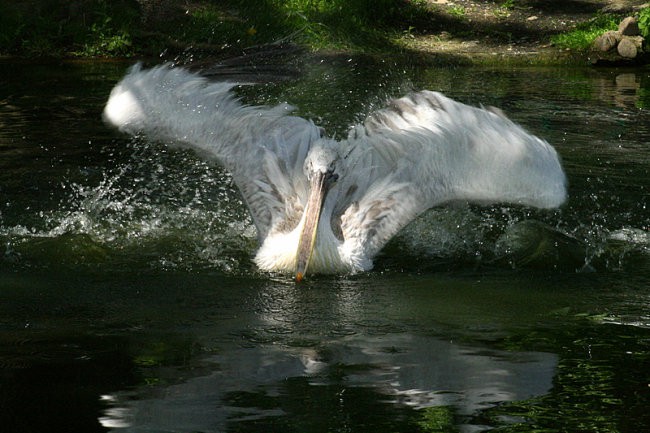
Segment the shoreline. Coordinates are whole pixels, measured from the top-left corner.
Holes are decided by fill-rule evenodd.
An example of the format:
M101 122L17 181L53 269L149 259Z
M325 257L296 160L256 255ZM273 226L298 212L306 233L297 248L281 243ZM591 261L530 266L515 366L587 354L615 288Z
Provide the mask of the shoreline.
M104 27L85 35L81 33L67 35L79 38L57 46L62 41L39 39L49 35L43 29L35 28L31 34L37 41L22 41L24 48L5 49L0 56L2 61L134 61L140 59L155 59L189 64L195 61L216 61L241 56L260 47L273 47L282 42L314 55L365 55L375 57L399 57L427 65L470 66L587 66L591 65L636 66L648 63L648 52L633 61L597 52L591 47L570 48L555 44L553 38L570 33L606 14L616 18L633 15L650 4L641 0L547 0L543 2L530 0L402 0L406 6L396 6L400 12L389 21L361 22L355 27L338 26L322 12L302 17L304 26L299 28L277 9L256 15L249 9L230 9L227 2L220 6L200 0L185 4L175 0L134 0L142 4L159 4L159 9L133 9L123 24L130 30L110 28L110 15L105 16ZM340 18L349 19L351 11L338 11ZM114 52L106 46L112 43L118 45ZM72 12L68 11L67 20L72 20ZM323 32L311 36L315 29ZM271 18L265 13L276 13Z

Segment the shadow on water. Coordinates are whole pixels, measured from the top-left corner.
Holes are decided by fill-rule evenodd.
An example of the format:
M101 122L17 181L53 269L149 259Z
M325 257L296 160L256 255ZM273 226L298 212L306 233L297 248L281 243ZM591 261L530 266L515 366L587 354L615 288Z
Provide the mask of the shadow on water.
M642 431L648 428L650 345L649 288L650 277L648 107L648 71L572 69L420 69L413 65L368 59L310 58L300 79L240 89L244 99L259 103L290 102L327 129L340 135L388 98L420 87L442 91L463 102L499 106L530 130L555 144L564 161L570 184L570 200L561 210L546 212L507 206L479 207L460 204L428 211L394 239L380 256L373 272L354 276L316 277L298 286L285 276L260 274L250 262L256 243L253 227L228 174L192 155L139 139L132 141L105 128L100 115L106 96L127 65L105 63L50 65L0 65L4 86L0 94L0 361L0 423L11 431L263 431L479 431L494 427L503 431Z

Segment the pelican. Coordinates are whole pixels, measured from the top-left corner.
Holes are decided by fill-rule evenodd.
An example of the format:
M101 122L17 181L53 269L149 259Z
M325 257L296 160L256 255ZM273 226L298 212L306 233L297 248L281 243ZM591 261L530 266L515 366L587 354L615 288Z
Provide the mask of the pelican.
M293 107L284 103L272 107L245 105L233 92L236 82L212 82L199 74L177 67L161 65L147 70L136 64L113 89L104 110L103 119L127 134L140 134L178 146L191 148L226 168L231 174L252 216L260 245L254 260L260 270L292 273L299 282L308 273L353 273L372 269L374 257L390 239L417 216L432 207L458 200L484 204L504 202L540 208L559 207L566 200L566 179L557 152L545 141L527 132L497 109L468 106L431 91L419 91L389 102L386 107L371 114L362 123L351 126L347 138L339 141L326 137L323 130L309 120L292 115Z

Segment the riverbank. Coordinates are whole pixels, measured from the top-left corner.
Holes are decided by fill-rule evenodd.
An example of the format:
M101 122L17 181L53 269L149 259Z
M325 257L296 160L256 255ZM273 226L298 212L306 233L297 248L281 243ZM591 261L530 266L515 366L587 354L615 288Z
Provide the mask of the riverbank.
M259 1L224 0L219 2L174 0L83 0L72 3L55 0L30 0L0 5L0 54L23 57L86 58L154 57L169 60L191 61L202 58L236 56L256 46L289 42L315 52L341 52L412 57L415 61L443 64L584 64L592 61L588 38L595 32L614 27L621 18L649 6L644 0L494 0L397 0Z
M406 47L423 55L440 56L452 56L464 63L477 64L586 64L595 63L601 55L590 48L593 36L606 29L615 29L622 17L636 14L649 4L642 1L597 0L575 1L521 1L487 2L468 0L430 0L447 16L456 16L456 20L449 21L451 30L442 29L419 35L404 41Z

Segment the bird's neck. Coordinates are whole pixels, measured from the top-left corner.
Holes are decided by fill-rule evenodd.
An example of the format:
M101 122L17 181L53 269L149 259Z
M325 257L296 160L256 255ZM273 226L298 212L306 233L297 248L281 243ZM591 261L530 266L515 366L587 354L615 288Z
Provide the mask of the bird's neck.
M276 271L290 273L295 272L296 258L301 232L305 222L304 214L299 224L290 232L272 231L263 242L256 255L255 261L260 270L271 271ZM332 232L330 214L322 213L317 230L316 241L309 266L309 273L335 273L348 272L354 270L343 258L340 251L342 243Z

